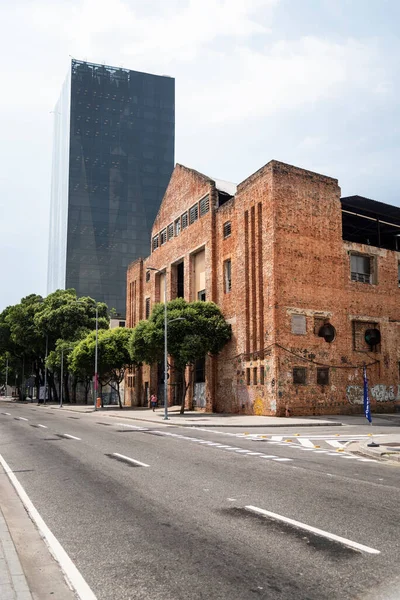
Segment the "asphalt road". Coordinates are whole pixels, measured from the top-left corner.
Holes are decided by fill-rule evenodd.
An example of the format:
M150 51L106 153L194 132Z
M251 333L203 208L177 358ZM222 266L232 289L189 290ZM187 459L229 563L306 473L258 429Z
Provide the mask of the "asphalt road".
M309 449L295 442L275 441L270 437L282 435L276 430L251 430L268 437L253 439L238 430L208 431L151 424L107 417L103 414L82 414L40 406L1 403L0 412L0 453L10 466L44 520L76 565L99 600L198 600L202 599L229 600L265 599L288 600L358 599L393 600L400 598L400 588L396 580L400 574L400 488L399 467L381 463L360 461L357 457L343 456L320 440L321 449ZM292 525L254 514L244 507L250 505L300 522L380 551L378 555L361 552ZM302 437L312 436L329 437L338 433L338 428L313 428L301 430ZM340 439L347 439L360 432L340 429ZM115 452L139 462L135 464L120 461Z

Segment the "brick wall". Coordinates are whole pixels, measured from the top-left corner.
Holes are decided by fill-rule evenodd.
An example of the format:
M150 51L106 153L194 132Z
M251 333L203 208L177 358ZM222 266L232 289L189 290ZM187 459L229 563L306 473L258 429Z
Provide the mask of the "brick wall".
M218 191L215 181L181 165L176 166L153 227L152 238L160 233L205 196L209 197L209 211L151 252L150 256L131 265L128 272L127 326L132 327L145 316L146 298L152 304L160 300L158 275L153 271L146 278L146 266L167 271L167 300L177 296L176 264L184 262L184 297L188 300L197 299L193 287L193 254L204 249L206 299L217 303L232 326L232 339L217 358L208 358L206 362L206 411L272 415L299 414L323 414L362 411L362 364L368 363L372 407L377 410L393 410L398 399L400 348L398 342L400 315L397 270L400 253L342 241L340 190L337 180L275 161L271 161L239 185L235 197L218 207ZM132 404L144 405L145 388L158 393L157 367L137 369L134 386L126 394ZM376 285L352 281L350 275L350 252L372 255L376 271ZM381 330L382 342L375 353L364 346L364 332L371 324ZM317 334L324 323L330 323L336 328L336 339L330 344ZM169 382L169 401L173 403L176 386L172 370ZM231 262L231 289L226 288L226 261ZM294 383L294 369L298 377L305 377L305 383Z

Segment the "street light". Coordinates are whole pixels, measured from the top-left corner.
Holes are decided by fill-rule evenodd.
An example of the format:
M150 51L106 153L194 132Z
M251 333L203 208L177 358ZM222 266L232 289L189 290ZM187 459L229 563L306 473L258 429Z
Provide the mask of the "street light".
M158 269L151 267L147 267L147 270L155 271L161 274L163 273L165 274L164 289L164 420L168 420L168 404L167 379L168 371L167 356L168 358L167 349L167 292L166 271L162 271Z
M169 420L168 413L168 385L167 381L168 373L168 360L167 332L168 324L174 321L185 320L183 317L178 317L173 319L168 322L167 315L167 289L166 272L152 267L146 267L146 270L151 271L155 271L161 274L165 274L164 289L164 420Z
M97 409L97 405L98 383L98 303L96 302L96 325L95 348L95 361L94 384L94 411L98 410ZM86 304L81 300L75 300L75 303Z

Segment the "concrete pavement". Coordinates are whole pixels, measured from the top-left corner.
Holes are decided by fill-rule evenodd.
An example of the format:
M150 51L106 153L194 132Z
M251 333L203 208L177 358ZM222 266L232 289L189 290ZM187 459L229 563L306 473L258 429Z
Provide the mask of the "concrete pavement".
M352 452L362 454L371 458L384 460L400 464L400 433L396 434L381 436L374 438L373 434L368 441L363 440L362 442L354 442L347 448Z
M174 425L182 427L204 426L211 427L239 427L243 428L268 427L303 427L326 426L341 426L341 421L332 420L315 417L277 417L207 413L195 411L185 411L184 415L180 415L180 407L173 406L168 409L169 420L164 422L164 408L157 408L154 413L151 409L143 408L129 408L119 409L107 407L98 410L98 414L106 414L111 417L131 419L152 423ZM95 412L93 407L78 405L64 405L62 410L84 413ZM59 409L58 405L46 404L50 408Z
M151 423L143 424L125 418L124 411L118 411L119 419L108 419L104 410L94 415L28 405L12 405L0 414L1 452L53 532L87 580L99 600L241 600L255 598L270 600L355 600L384 583L385 590L398 573L400 528L397 517L400 498L400 483L396 470L384 464L342 457L341 453L324 453L273 441L271 436L263 443L224 429L165 427ZM251 505L365 545L381 553L368 555L290 524L252 514L245 508ZM325 428L318 428L314 433L323 434ZM126 458L137 462L131 465Z

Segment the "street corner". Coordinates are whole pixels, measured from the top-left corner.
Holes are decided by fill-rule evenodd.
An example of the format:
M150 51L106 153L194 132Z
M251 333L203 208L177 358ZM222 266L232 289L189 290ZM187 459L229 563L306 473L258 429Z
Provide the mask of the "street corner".
M396 441L395 439L379 440L379 443L371 438L367 441L355 441L350 443L347 447L347 451L353 454L385 463L389 463L400 467L400 440Z

